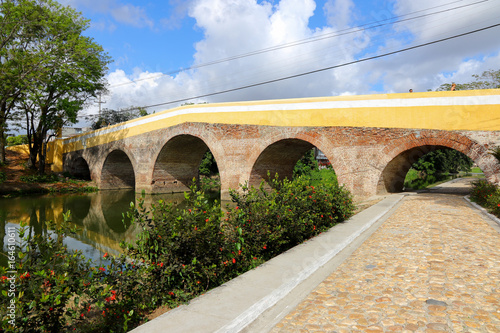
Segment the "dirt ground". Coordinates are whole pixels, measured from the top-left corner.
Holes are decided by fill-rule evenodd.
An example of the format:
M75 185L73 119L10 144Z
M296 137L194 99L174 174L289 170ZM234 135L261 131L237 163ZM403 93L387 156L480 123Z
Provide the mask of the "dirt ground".
M6 159L7 161L5 165L0 166L0 171L5 173L7 179L2 183L0 185L0 195L30 193L40 193L53 191L56 192L74 190L87 186L92 186L91 182L77 181L70 181L65 178L61 178L61 181L52 183L26 183L21 180L22 176L36 175L38 171L29 169L25 166L28 159L28 154L26 153L12 150L6 150ZM50 174L50 169L47 167L46 173Z

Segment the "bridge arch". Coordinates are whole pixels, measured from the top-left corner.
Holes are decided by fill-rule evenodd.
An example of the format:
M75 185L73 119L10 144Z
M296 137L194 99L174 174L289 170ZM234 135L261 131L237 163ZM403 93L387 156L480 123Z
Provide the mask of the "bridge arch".
M417 137L414 135L397 140L391 145L385 148L381 159L380 168L382 171L377 186L376 194L391 193L403 191L404 181L407 173L410 169L412 164L427 153L440 149L448 148L456 150L470 157L483 171L487 178L495 178L496 162L492 156L488 154L487 148L483 145L477 143L465 136L456 133L444 132L430 136Z
M64 165L63 170L68 173L72 176L79 179L92 181L91 176L90 168L84 157L80 156L75 157L66 159Z
M104 161L101 172L100 183L100 188L105 190L120 189L135 189L135 174L134 167L130 158L122 149L115 149L109 153Z
M194 179L199 180L199 170L200 164L206 152L210 150L214 156L217 164L217 159L216 152L210 149L206 142L199 137L189 134L179 134L169 139L162 147L157 156L153 167L151 185L152 193L161 193L180 192L188 190Z
M323 138L316 140L317 136L312 136L308 133L299 133L296 135L282 136L278 138L273 137L274 141L269 140L265 148L260 151L255 151L249 162L253 161L249 177L249 186L259 186L262 181L269 181L268 172L272 179L277 172L279 179L287 178L292 180L294 168L299 159L303 157L306 152L313 148L317 148L322 151L329 160L334 170L338 166L336 161L332 160L329 153L330 149L327 143L322 141Z

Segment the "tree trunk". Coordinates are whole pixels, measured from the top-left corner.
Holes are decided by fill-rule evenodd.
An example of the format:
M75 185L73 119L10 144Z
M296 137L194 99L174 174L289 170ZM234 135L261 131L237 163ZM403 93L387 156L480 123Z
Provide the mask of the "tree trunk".
M36 140L34 140L28 144L29 148L29 158L27 162L27 167L31 169L36 169L36 164L38 153L39 147L38 149L38 144Z
M46 149L47 143L43 142L39 148L38 161L38 174L40 175L44 175L45 173L46 159L45 161L46 153Z
M5 152L6 140L5 136L5 132L6 120L5 122L6 106L3 102L0 106L0 164L4 164L6 161Z

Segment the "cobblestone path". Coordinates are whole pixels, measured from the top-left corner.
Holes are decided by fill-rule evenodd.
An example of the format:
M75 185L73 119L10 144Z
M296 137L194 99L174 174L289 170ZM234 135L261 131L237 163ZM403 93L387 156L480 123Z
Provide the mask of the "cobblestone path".
M462 196L445 194L422 193L408 196L397 209L368 240L363 243L352 255L274 328L271 332L471 332L500 332L500 233L487 222L487 218L468 204Z

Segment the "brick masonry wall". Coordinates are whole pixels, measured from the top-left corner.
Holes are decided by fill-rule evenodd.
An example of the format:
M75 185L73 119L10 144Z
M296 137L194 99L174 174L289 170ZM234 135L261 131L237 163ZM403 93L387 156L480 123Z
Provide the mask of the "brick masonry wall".
M222 198L228 198L228 191L248 182L256 186L268 173L290 176L296 161L309 149L314 146L323 151L332 164L340 182L358 196L366 197L382 193L402 190L402 181L412 163L429 151L439 148L446 147L458 150L472 158L485 173L489 181L500 183L500 165L487 151L500 143L500 133L491 131L451 131L406 129L339 127L284 127L195 123L186 123L179 125L115 141L111 143L67 154L65 158L65 170L72 170L71 166L81 156L89 166L91 178L102 188L131 187L133 183L137 192L176 192L185 190L193 177L197 177L197 171L205 150L210 149L217 162L221 178Z

